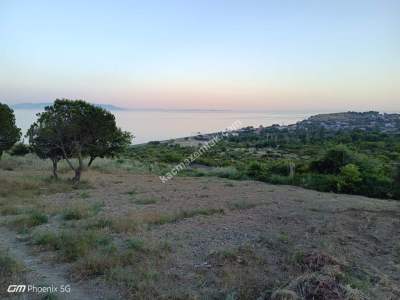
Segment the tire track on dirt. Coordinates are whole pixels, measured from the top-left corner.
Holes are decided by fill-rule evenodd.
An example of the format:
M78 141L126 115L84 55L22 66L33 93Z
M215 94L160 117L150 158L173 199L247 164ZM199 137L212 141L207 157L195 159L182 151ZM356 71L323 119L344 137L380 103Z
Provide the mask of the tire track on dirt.
M26 269L26 284L33 284L37 286L52 286L59 287L67 285L71 285L70 293L56 293L57 299L80 300L103 299L109 299L109 295L107 296L100 290L98 286L91 286L87 284L72 282L69 277L67 266L59 265L53 265L50 263L45 261L38 255L32 255L30 247L24 242L18 240L15 233L5 228L0 226L0 248L6 250L19 262L23 264ZM36 298L37 294L31 293L27 293L16 299L32 299L31 297ZM22 283L14 283L17 284L24 284Z

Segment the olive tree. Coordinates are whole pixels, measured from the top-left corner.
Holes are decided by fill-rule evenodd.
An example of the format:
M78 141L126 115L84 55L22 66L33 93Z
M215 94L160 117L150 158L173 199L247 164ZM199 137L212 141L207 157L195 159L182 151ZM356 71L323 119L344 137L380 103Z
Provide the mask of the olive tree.
M8 105L0 103L0 159L3 152L9 149L20 139L21 135L21 130L16 127L15 120L14 112Z
M64 157L63 153L59 147L52 130L48 126L44 126L41 121L37 120L39 121L32 124L27 133L28 140L31 148L31 151L35 153L39 158L44 159L49 159L52 161L53 169L53 175L55 179L58 179L58 172L57 174L58 162Z
M72 182L79 182L84 168L84 157L90 157L89 166L96 157L101 157L114 156L122 152L130 143L132 138L131 134L123 131L117 127L114 115L108 111L102 108L80 100L56 99L53 105L46 107L44 112L38 114L38 119L31 127L28 132L29 140L33 150L42 158L50 158L53 162L53 174L57 177L57 164L59 160L64 159L75 174ZM76 162L72 162L75 158Z

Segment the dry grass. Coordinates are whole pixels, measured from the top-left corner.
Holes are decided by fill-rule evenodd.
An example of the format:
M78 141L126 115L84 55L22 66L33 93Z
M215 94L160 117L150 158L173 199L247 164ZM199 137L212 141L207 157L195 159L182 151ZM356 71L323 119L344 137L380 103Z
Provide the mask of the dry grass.
M9 222L8 223L7 225L11 228L15 230L20 233L25 233L27 232L34 227L44 224L48 223L48 217L47 215L37 211L33 211L28 214L22 215L17 217Z
M308 253L299 255L300 254L293 255L297 258L292 261L297 269L299 266L302 274L292 279L287 286L274 292L271 298L274 299L326 299L363 300L368 298L361 291L351 286L349 279L349 274L345 274L346 266L343 262L340 262L335 258L325 253L317 251L313 251Z
M239 201L234 201L229 203L228 205L231 210L237 210L250 209L255 207L259 205L259 203L256 203L243 200L237 200Z
M111 232L120 233L131 233L136 232L139 228L139 223L134 218L129 216L123 217L101 217L93 219L87 222L86 227L89 228L105 229Z
M143 214L138 217L141 223L152 225L161 225L169 223L173 223L178 222L185 219L192 218L196 216L208 216L216 214L224 214L224 209L206 208L200 208L198 209L186 210L182 210L172 213L167 214L163 214L155 212L151 212Z
M70 180L54 180L49 176L43 176L41 172L32 173L31 171L19 170L21 171L8 173L6 172L0 172L0 197L24 198L35 196L46 195L71 191L77 188L85 188L86 183L84 182L79 186L72 186Z
M67 261L74 261L84 256L91 251L100 247L108 246L112 243L110 237L106 234L99 230L83 230L79 228L77 229L68 229L57 232L47 230L35 232L32 237L32 240L34 244L48 250L56 250L60 259Z
M23 266L12 257L10 255L7 251L0 249L0 297L5 297L9 296L6 291L9 284L14 284L19 283L24 281L24 276L25 270Z
M63 219L68 221L71 220L78 220L88 218L94 216L98 213L99 213L102 208L103 204L101 203L89 203L83 200L73 200L62 212Z

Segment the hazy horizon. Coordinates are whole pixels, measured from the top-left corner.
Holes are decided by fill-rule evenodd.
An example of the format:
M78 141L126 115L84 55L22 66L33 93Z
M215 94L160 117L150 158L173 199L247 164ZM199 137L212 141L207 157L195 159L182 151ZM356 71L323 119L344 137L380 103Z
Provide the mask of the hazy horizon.
M319 114L340 113L352 111L360 112L377 111L381 113L400 113L400 108L397 110L377 110L365 109L351 110L347 109L342 110L338 109L319 109L321 110L315 109L277 109L273 110L263 109L233 109L215 108L217 109L209 108L169 108L155 107L151 108L145 107L140 108L130 107L124 107L108 103L99 103L92 101L85 100L92 104L101 105L110 105L115 106L117 110L130 111L139 111L178 112L218 112L235 113L239 112L248 113L298 113ZM7 100L5 103L11 106L14 110L37 110L37 108L14 108L13 107L14 105L23 104L34 104L51 103L54 101L49 101L41 102L43 101L33 102L23 102L7 103ZM106 107L106 109L110 110Z
M333 112L350 110L400 112L400 2L388 0L378 1L337 1L330 3L311 1L205 1L198 2L170 1L129 2L125 1L86 3L78 1L59 2L47 1L16 1L2 0L0 4L0 102L11 104L26 102L45 102L60 98L82 99L101 104L108 104L133 109L198 109L209 110Z

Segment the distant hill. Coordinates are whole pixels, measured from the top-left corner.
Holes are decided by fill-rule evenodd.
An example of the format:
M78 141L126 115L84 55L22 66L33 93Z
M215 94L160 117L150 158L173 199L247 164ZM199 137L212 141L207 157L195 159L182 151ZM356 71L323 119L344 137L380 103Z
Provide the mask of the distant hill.
M396 113L382 113L374 111L362 112L354 112L351 111L347 112L321 114L315 115L291 125L281 125L277 124L267 127L260 126L258 129L251 126L240 129L239 132L251 132L258 134L272 130L287 130L291 132L318 131L323 130L327 132L350 131L354 130L369 131L377 131L387 133L400 133L400 114Z
M50 102L42 102L40 103L20 103L12 105L10 106L14 109L18 109L35 110L42 110L47 106L49 106L53 104ZM119 111L127 109L123 108L109 104L93 104L95 105L103 108L107 110L115 111L119 110Z
M294 125L297 129L306 128L323 128L326 130L331 130L335 131L342 130L362 130L369 131L374 130L384 132L391 132L398 133L400 129L400 114L392 113L393 114L381 113L374 111L369 111L367 112L347 112L315 115Z

